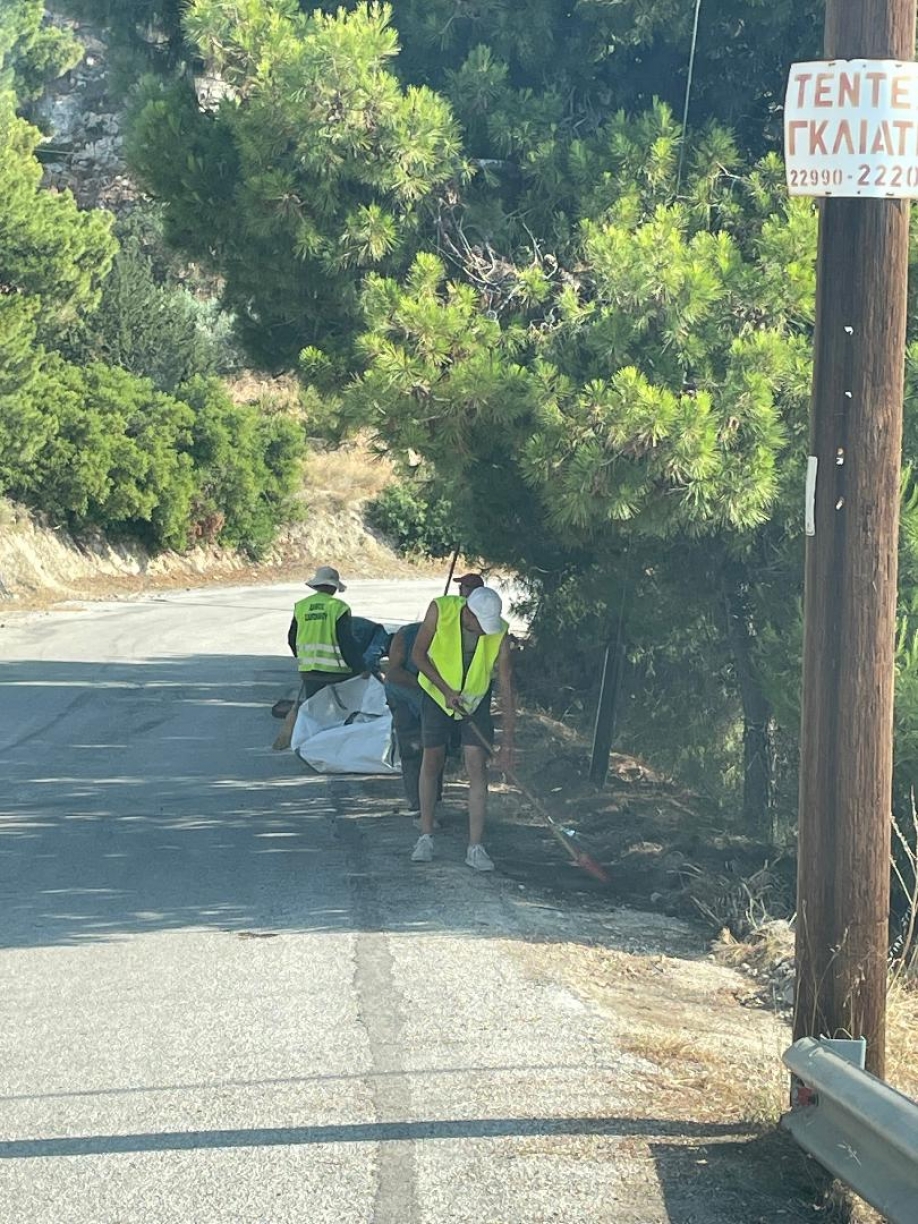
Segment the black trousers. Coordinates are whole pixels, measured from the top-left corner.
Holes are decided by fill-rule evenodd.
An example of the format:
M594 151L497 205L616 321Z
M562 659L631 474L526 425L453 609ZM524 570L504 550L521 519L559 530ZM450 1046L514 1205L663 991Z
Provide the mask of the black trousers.
M409 810L416 811L420 810L419 791L419 779L422 756L420 729L420 720L406 703L397 702L390 705L400 758L404 791Z

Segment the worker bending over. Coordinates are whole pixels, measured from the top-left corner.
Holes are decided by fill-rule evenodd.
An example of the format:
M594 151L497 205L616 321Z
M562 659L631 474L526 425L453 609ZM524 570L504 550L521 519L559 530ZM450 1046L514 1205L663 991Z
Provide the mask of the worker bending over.
M421 724L421 701L423 694L418 678L418 668L412 659L413 649L422 623L414 622L398 629L392 637L388 653L389 662L385 676L386 701L391 712L400 758L403 782L409 815L420 816L419 784L422 755ZM455 579L461 597L467 598L471 591L484 586L484 580L479 573L467 573ZM437 798L442 797L443 775L442 769L438 781ZM454 729L458 736L458 723Z
M511 768L515 725L515 701L507 623L501 618L502 602L499 593L486 585L471 591L467 599L461 596L444 596L431 602L416 638L412 654L421 688L421 739L423 748L419 792L422 830L411 856L413 862L430 862L434 855L433 832L438 786L448 744L458 722L468 780L469 842L466 863L477 871L492 871L494 866L482 843L488 794L487 764L493 746L494 730L491 708L493 677L498 674L503 716L503 737L495 763L500 767Z

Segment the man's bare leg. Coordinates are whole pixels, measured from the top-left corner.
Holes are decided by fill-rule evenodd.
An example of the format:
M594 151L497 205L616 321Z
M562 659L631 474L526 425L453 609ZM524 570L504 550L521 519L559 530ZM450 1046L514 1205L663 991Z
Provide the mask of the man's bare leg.
M424 747L421 765L419 784L419 793L421 817L421 833L431 835L434 828L434 820L439 791L439 782L445 762L445 746L432 748Z
M469 783L468 801L469 817L469 845L473 846L482 842L486 816L488 785L487 768L488 754L483 747L466 745L464 749L464 760Z

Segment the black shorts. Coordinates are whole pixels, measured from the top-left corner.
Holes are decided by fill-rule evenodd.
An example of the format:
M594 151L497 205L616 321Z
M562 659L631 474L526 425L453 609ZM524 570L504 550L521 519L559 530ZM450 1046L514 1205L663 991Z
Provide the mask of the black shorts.
M400 701L386 702L392 714L393 725L397 737L400 753L403 757L407 755L420 755L421 747L421 731L420 716L408 703Z
M474 728L478 730L490 748L494 743L494 725L491 710L491 694L489 690L472 715L465 719L459 720L448 715L436 701L425 691L421 699L421 745L426 748L448 747L457 741L463 746L484 747Z

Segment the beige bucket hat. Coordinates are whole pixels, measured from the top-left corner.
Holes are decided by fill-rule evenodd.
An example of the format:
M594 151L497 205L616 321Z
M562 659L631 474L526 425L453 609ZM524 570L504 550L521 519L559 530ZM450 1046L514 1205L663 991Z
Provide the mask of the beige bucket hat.
M338 569L328 566L319 566L312 577L306 581L306 585L314 589L325 586L331 586L341 593L346 590L346 585L341 581Z

